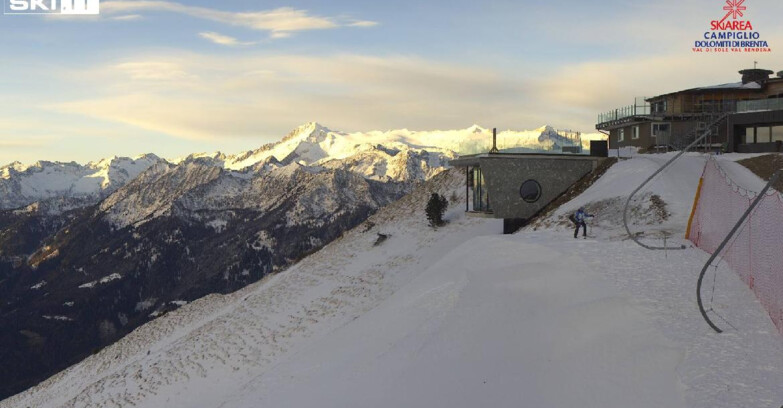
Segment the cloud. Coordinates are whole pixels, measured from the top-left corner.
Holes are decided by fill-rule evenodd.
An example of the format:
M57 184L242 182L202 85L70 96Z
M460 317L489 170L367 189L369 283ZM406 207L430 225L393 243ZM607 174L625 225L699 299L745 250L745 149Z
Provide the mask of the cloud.
M291 36L291 33L288 32L278 31L270 34L270 38L274 39L278 39L287 38Z
M552 108L550 116L557 120L574 124L568 125L585 130L593 128L599 113L633 104L636 97L650 97L691 88L737 82L742 79L737 71L749 67L748 60L751 54L733 54L719 53L712 55L695 55L689 48L674 53L590 61L559 68L531 83L534 92L538 97L541 104Z
M162 61L141 61L137 62L127 62L114 65L113 68L121 74L133 80L171 81L194 80L198 78L197 75L187 72L185 68L176 62Z
M373 27L378 25L378 22L372 21L356 21L349 23L348 26L353 27Z
M738 70L746 66L746 55L694 55L686 50L675 54L590 61L544 70L506 70L492 65L474 66L467 62L441 62L414 56L373 56L350 54L324 55L247 55L217 56L189 53L172 53L157 55L140 55L123 62L103 66L89 72L81 71L68 79L96 88L96 92L80 93L104 96L70 101L52 106L59 111L122 123L184 139L213 140L227 137L252 138L262 134L283 134L298 124L315 120L341 130L351 131L408 127L413 129L456 128L478 123L486 127L530 129L546 124L591 134L599 113L633 103L634 97L656 95L688 88L740 81Z
M201 32L199 36L212 42L216 44L233 47L240 46L246 46L255 44L255 42L242 42L235 38L214 32Z
M260 134L283 134L299 124L313 120L322 121L338 129L353 130L400 127L422 128L467 126L474 122L499 124L500 116L524 116L518 113L523 104L524 86L491 70L441 63L408 56L375 57L355 55L313 56L299 55L218 57L196 54L151 56L105 66L84 77L106 96L72 101L49 106L58 111L122 123L184 139L213 140L228 137L256 137ZM513 127L513 122L507 121L501 125Z
M258 30L271 32L273 38L282 38L284 33L311 30L331 29L343 26L355 26L368 27L375 24L369 21L355 21L347 24L337 18L310 15L306 10L300 10L289 7L284 7L265 11L233 12L225 11L203 7L189 6L174 2L166 1L139 1L117 0L102 2L101 9L102 13L109 14L137 13L144 11L162 11L182 14L197 18Z
M111 17L112 20L125 21L132 21L139 20L143 18L141 15L137 14L131 14L127 15L123 15Z
M0 140L0 148L5 149L23 149L39 147L43 146L45 143L45 141L39 140L31 140L27 139L25 140Z

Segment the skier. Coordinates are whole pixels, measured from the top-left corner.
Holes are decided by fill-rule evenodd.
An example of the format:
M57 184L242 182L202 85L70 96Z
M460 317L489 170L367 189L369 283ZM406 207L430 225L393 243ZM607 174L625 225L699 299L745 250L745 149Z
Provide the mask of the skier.
M593 217L593 215L586 213L584 207L580 207L578 211L572 216L572 220L576 225L574 234L574 238L578 238L578 234L580 227L584 227L583 237L587 238L586 237L587 233L587 228L585 220L588 217Z

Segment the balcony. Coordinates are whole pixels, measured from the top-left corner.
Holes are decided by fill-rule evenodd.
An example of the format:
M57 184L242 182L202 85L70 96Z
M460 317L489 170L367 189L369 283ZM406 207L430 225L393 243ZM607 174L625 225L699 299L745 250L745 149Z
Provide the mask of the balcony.
M761 99L757 100L741 101L737 103L737 112L739 113L760 111L783 110L783 98L775 98L771 99Z
M624 119L640 116L649 116L651 113L651 105L647 102L645 97L637 97L634 104L621 107L608 112L599 114L596 128L601 129L607 127Z

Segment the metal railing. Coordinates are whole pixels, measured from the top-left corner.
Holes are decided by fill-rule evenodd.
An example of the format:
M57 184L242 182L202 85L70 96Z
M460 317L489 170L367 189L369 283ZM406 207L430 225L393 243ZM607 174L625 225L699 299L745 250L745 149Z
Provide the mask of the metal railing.
M621 107L608 112L602 113L598 115L598 123L605 123L629 117L647 115L651 115L651 109L649 104L637 105L639 104L634 104Z
M737 113L758 111L783 110L783 98L775 98L773 99L763 99L755 100L741 101L737 103Z
M668 161L650 176L630 194L625 204L623 212L623 222L627 235L637 244L645 249L654 250L685 249L685 244L678 247L670 247L665 244L661 247L647 245L641 242L636 234L631 233L628 221L632 198L658 175L668 168L668 167L691 149L706 139L711 135L713 127L717 126L727 118L729 114L723 114L708 125L702 135L697 138L671 159Z
M724 97L713 99L706 98L704 94L684 95L678 104L671 103L666 107L662 108L651 105L641 98L637 98L635 104L621 107L598 115L598 124L603 124L634 116L649 116L653 118L672 117L686 117L691 118L697 116L719 115L725 113L741 112L740 106L744 105L746 110L762 110L783 109L783 100L767 100L739 101L735 98L729 97Z

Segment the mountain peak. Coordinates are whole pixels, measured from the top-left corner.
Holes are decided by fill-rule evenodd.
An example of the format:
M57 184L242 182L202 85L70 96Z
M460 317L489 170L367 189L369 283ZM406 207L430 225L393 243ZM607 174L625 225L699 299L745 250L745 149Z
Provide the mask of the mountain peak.
M155 160L160 160L161 158L155 154L153 153L146 153L133 157L133 160L140 160L144 159Z
M280 142L285 142L294 139L306 139L312 135L323 134L330 132L330 130L317 122L309 122L299 126L293 130L286 136Z
M484 128L476 124L474 124L465 130L470 133L482 133L486 132L487 129Z
M13 169L17 171L22 171L21 169L25 168L24 167L23 163L22 163L18 161L14 161L14 162L8 164L4 166L0 167L0 169Z
M556 132L555 128L549 125L544 125L535 130L541 133L549 133Z

